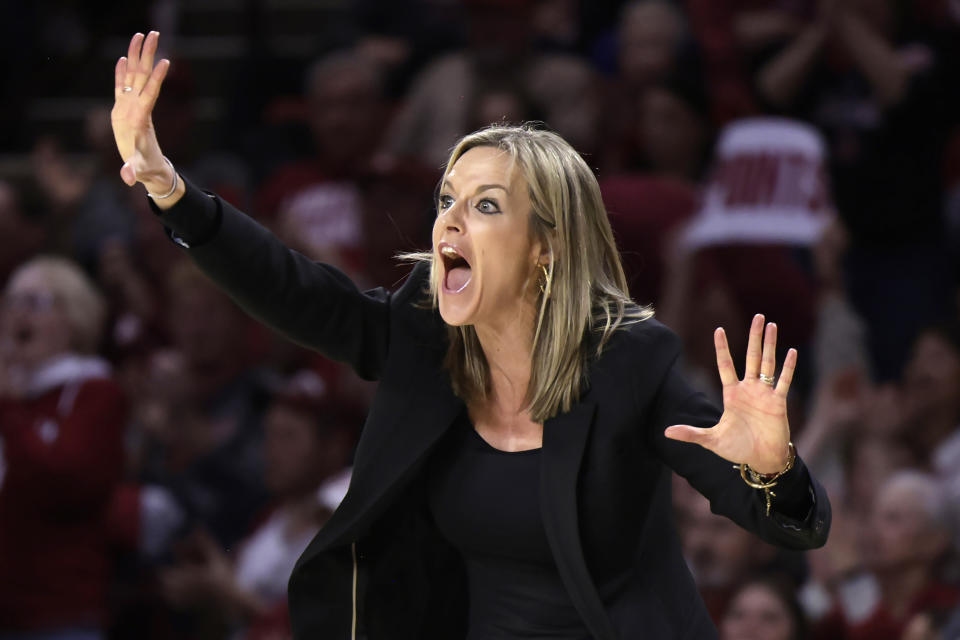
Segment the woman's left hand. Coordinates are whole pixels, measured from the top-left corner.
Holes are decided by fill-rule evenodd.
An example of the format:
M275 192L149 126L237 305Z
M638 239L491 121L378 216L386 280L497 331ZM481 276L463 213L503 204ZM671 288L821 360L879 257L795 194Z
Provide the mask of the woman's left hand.
M714 336L718 367L723 389L723 413L718 423L710 428L699 428L687 425L674 425L667 428L665 434L668 438L698 444L735 464L746 463L758 474L771 474L781 472L788 463L790 434L786 408L786 398L797 360L797 351L791 348L787 353L779 379L774 385L773 380L776 370L776 344L777 326L769 322L764 329L764 316L758 313L753 319L749 334L744 379L738 380L724 330L720 328L716 329Z

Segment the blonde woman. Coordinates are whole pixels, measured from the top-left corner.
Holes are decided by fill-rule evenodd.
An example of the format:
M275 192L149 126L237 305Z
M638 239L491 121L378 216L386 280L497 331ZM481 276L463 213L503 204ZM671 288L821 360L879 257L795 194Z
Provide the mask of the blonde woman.
M59 257L38 256L15 269L4 289L0 313L0 463L0 531L0 640L97 640L103 637L110 563L105 512L122 475L125 402L119 386L111 379L108 364L95 355L105 318L105 304L96 288L76 264Z
M738 381L722 329L715 332L718 366L725 391L721 414L685 383L677 369L680 344L674 334L630 300L595 178L573 149L555 134L526 127L491 127L458 142L443 173L431 248L398 291L360 291L337 269L305 259L220 198L186 182L162 154L149 117L170 62L153 63L159 34L135 35L116 67L113 125L126 184L143 183L162 223L201 267L246 310L296 341L353 365L361 375L380 382L356 455L353 479L344 502L300 558L289 583L292 621L296 638L635 638L705 638L717 636L681 555L670 512L670 469L682 474L721 512L773 544L802 549L824 544L831 519L828 498L793 452L784 404L797 357L790 349L775 383L775 326L758 315L751 326L745 377Z

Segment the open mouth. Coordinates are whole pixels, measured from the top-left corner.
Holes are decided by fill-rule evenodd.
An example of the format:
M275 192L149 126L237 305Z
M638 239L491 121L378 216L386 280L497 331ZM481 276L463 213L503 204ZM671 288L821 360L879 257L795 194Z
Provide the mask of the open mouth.
M470 265L456 247L443 243L440 245L440 253L444 267L443 288L446 293L460 293L466 288L472 277L472 270Z

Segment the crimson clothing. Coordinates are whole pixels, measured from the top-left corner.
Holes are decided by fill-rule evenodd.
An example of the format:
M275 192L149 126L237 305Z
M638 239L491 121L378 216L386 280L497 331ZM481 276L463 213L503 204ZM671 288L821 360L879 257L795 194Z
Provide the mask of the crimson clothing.
M960 602L960 591L954 587L937 582L929 584L916 595L910 604L905 615L901 618L895 618L881 600L868 617L854 622L846 620L841 609L834 609L816 629L815 638L819 640L900 640L907 624L914 615L929 610L951 610Z
M669 237L695 213L698 195L695 186L681 179L635 174L626 174L605 179L599 183L601 192L618 245L621 249L621 257L630 288L631 295L642 304L659 302L662 295L661 287L667 272L664 256L669 248L667 244Z
M109 378L79 376L21 399L0 399L0 437L3 441L6 470L0 494L0 631L33 630L71 626L95 626L102 623L108 575L106 511L122 473L125 404L120 387Z

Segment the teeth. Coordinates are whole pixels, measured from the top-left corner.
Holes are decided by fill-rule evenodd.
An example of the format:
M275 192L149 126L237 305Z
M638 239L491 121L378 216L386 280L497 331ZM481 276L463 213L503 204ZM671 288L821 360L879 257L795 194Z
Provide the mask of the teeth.
M452 247L448 246L443 246L441 252L445 257L455 258L459 257L459 253Z

